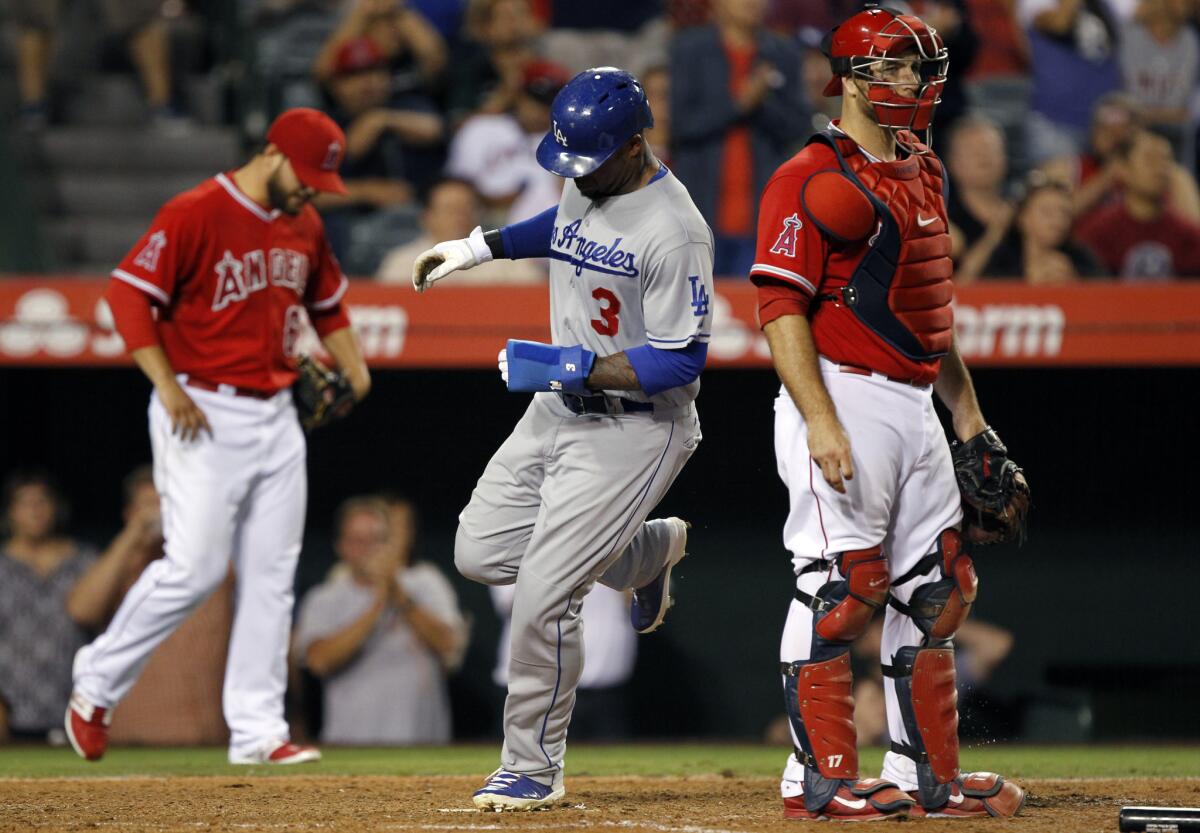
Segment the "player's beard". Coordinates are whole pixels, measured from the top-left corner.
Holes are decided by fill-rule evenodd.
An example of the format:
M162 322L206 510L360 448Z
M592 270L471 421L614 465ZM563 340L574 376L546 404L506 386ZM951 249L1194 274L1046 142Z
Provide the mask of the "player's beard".
M272 208L294 216L300 213L307 201L302 194L303 188L292 191L288 191L280 181L280 174L278 170L267 180L268 199Z

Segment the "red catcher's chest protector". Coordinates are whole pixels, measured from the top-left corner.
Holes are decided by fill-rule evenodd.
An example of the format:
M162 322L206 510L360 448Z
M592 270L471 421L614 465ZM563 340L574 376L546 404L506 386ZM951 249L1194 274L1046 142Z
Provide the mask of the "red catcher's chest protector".
M808 140L822 142L832 147L844 175L869 199L876 213L876 230L847 286L840 291L840 299L867 327L909 360L930 361L949 353L953 331L951 242L946 221L945 180L941 162L930 154L915 154L891 163L871 163L850 139L825 130ZM906 140L916 146L915 136Z

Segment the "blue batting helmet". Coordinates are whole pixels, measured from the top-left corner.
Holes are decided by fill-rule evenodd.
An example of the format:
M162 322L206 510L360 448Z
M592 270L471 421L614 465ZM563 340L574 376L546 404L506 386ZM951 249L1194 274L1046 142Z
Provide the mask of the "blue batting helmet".
M596 170L626 141L646 128L653 127L654 121L645 93L640 83L632 74L613 67L599 67L586 70L573 78L557 95L551 107L552 126L537 148L536 159L542 167L559 176L575 178L585 176Z

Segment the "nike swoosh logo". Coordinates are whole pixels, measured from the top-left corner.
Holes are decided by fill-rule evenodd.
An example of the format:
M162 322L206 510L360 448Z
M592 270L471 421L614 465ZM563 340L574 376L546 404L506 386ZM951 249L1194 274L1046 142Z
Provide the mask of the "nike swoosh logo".
M887 581L887 579L882 578L877 580L869 581L869 587L875 587Z
M918 215L917 222L918 226L923 227L927 226L933 223L938 219L936 215L932 218L926 219Z
M964 796L960 794L956 794L952 793L949 797L949 802L955 804L960 804L964 801Z
M835 796L835 800L845 807L857 810L865 808L867 804L866 799L848 800L839 796Z

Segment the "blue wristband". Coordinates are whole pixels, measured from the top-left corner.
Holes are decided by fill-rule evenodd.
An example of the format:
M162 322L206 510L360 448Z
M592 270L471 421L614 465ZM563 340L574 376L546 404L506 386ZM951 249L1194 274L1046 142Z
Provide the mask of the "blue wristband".
M559 391L581 395L587 395L593 393L586 386L586 380L593 366L595 354L580 345L566 347L522 340L509 340L506 347L508 366L508 390L519 392Z

